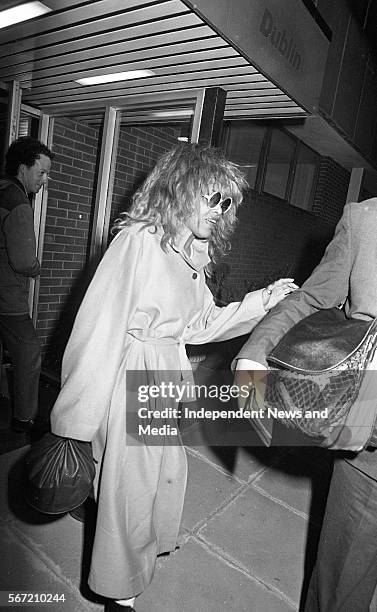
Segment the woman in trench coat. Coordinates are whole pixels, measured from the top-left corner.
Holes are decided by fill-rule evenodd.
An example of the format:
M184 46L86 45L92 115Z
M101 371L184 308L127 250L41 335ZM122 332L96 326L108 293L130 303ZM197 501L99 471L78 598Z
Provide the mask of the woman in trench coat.
M108 599L106 611L132 609L134 598L146 588L152 579L157 555L175 550L185 494L187 472L186 455L178 434L172 444L168 431L152 444L142 437L137 444L127 430L126 415L135 410L126 380L129 372L140 372L149 384L158 382L167 370L180 382L189 378L191 370L184 345L221 341L250 332L270 308L296 287L289 279L280 279L267 288L248 293L243 300L221 308L216 306L206 283L206 275L213 261L226 251L236 220L236 211L242 200L242 190L246 185L239 168L225 159L220 150L186 143L163 155L133 199L132 207L115 224L116 234L98 268L79 310L64 356L62 370L62 388L51 415L52 432L58 435L92 442L93 453L97 468L95 493L98 509L89 583L92 590ZM165 419L165 424L176 426L175 418ZM154 399L153 407L163 405Z

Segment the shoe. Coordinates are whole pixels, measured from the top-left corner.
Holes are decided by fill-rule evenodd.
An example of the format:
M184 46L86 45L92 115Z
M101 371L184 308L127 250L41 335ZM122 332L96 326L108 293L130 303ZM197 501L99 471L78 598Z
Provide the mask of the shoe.
M13 416L11 423L11 429L16 432L21 433L31 433L33 432L35 427L35 423L33 419L25 420L21 420L14 417Z
M105 608L104 612L136 612L134 608L130 606L122 606L119 604L114 600L109 599L105 605Z

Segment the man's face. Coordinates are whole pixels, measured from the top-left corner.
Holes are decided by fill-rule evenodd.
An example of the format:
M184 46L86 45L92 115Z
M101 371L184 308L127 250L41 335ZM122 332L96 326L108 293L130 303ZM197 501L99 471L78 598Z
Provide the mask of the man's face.
M20 165L17 177L23 184L27 192L30 193L36 194L47 181L51 165L51 161L49 157L43 154L41 154L36 160L33 166L28 167L24 164Z

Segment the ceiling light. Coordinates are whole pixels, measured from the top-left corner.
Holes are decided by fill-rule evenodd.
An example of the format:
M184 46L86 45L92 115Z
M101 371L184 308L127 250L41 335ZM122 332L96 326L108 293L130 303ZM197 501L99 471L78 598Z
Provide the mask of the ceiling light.
M109 74L105 74L91 77L88 77L76 80L76 82L82 85L88 85L101 84L140 78L152 76L156 74L150 70L134 70L132 71L122 72Z
M194 112L192 109L186 109L178 110L172 109L170 110L164 111L160 111L152 112L151 114L153 117L166 118L193 116Z
M32 1L1 11L0 12L0 28L4 28L14 24L29 20L53 10L38 1Z

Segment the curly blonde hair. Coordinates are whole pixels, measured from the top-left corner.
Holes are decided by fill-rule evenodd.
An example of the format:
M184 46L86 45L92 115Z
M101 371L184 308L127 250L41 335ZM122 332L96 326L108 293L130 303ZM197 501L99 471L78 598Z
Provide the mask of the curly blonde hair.
M184 143L162 155L140 188L134 194L130 210L121 214L120 218L115 221L111 233L115 233L137 222L142 222L144 226L160 226L164 231L160 246L165 250L168 242L173 239L185 228L187 220L195 212L198 195L208 194L216 190L221 191L223 197L232 196L233 204L229 211L220 216L208 241L210 258L214 263L230 249L230 239L236 223L236 212L243 199L242 190L248 186L241 170L233 163L226 159L223 152L219 149L206 145Z

